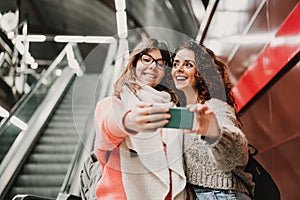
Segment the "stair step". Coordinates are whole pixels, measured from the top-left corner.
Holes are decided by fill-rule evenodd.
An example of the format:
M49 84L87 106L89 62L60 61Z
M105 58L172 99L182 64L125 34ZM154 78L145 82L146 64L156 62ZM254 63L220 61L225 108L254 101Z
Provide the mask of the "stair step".
M50 175L56 174L65 175L68 169L68 165L64 164L25 164L24 168L23 169L22 174L52 174Z
M52 136L46 136L42 137L39 141L39 144L58 144L56 145L61 144L74 144L74 145L78 142L79 138L80 137L70 137L67 135L63 135L59 136L56 136L58 137Z
M51 121L48 125L47 127L64 128L63 129L71 128L75 128L75 125L73 119L72 121L66 122L59 121L55 122L53 122Z
M46 187L51 186L61 186L64 180L65 175L53 175L55 174L47 175L36 175L30 174L22 175L23 174L19 175L16 182L16 186L36 187L45 186Z
M33 153L35 154L31 154L29 158L29 162L34 163L66 163L70 163L70 162L72 158L73 154L60 154L62 153L54 154L39 154Z
M49 197L56 198L60 190L60 187L40 187L36 186L34 187L14 187L11 191L10 198L8 199L12 199L15 195L20 194L33 194L35 195Z
M58 145L58 144L53 145L47 144L38 144L34 149L34 153L66 153L73 153L75 148L76 147L72 144L62 144Z
M62 131L62 129L58 129L54 127L48 127L45 131L43 135L45 136L48 135L61 135L63 131L63 135L77 135L77 131L74 129L67 129Z

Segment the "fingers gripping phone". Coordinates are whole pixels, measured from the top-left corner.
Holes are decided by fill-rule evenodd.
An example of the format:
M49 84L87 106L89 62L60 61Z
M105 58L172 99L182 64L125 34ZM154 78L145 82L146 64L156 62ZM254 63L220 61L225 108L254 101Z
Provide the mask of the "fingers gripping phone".
M183 107L178 107L174 108L170 108L169 112L171 115L170 122L163 127L170 128L185 129L189 129L191 130L193 126L193 123L194 113L188 110L187 108Z

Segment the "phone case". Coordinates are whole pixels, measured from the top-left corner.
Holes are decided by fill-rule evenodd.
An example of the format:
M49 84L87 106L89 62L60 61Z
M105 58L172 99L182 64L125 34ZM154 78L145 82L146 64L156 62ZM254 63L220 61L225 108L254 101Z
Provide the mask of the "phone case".
M165 125L166 128L170 128L185 129L192 129L193 125L193 119L194 115L192 111L191 113L187 108L183 107L178 107L176 108L170 108L171 119L170 119L169 123Z

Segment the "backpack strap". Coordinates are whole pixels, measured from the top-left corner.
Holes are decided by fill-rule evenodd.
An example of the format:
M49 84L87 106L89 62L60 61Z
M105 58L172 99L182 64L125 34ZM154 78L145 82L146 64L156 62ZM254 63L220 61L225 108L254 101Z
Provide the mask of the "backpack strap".
M249 155L254 156L258 154L258 151L256 147L251 144L248 144L248 151Z

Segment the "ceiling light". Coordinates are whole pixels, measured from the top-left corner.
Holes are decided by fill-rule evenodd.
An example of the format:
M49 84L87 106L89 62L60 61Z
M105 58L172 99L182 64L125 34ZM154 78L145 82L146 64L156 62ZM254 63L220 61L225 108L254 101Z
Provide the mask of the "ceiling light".
M41 83L47 86L48 84L49 86L49 81L45 78L42 78Z
M243 36L239 36L237 35L229 37L224 37L222 40L225 42L229 42L237 44L251 45L252 44L262 44L270 42L274 37L274 33L267 33L265 34L251 34Z
M62 42L67 43L71 42L78 43L110 43L114 42L115 39L113 37L105 36L78 36L62 35L58 35L54 37L54 41L57 42Z
M12 31L9 31L7 34L8 39L13 39L15 35L16 34Z
M4 108L1 106L0 107L0 116L4 118L7 118L9 116L9 112Z
M102 36L85 36L84 38L84 42L87 43L112 43L115 41L114 37L112 37L106 36L108 37Z
M75 69L80 68L80 66L76 59L73 58L73 59L68 60L68 63L69 67L73 68L71 69Z
M193 12L195 16L199 22L202 22L205 14L205 8L202 1L196 0L191 0L191 5Z
M26 52L24 55L24 60L26 64L32 64L36 61L35 60L31 55L29 52Z
M60 69L56 69L55 74L57 76L61 76L62 74L62 70Z
M27 41L32 42L45 42L46 40L46 36L44 35L27 35L26 38ZM25 36L23 35L18 35L17 38L18 39L21 41L24 41L25 40Z
M10 119L10 122L19 128L24 131L27 130L28 126L27 124L17 117L16 116L12 116Z
M300 43L300 36L296 35L292 36L294 35L288 35L284 36L276 37L271 41L270 45L273 47L276 46L286 45L290 46L299 45Z
M72 59L74 59L74 54L73 49L71 45L69 45L66 47L66 51L67 59L68 61Z
M125 0L115 0L115 6L117 11L124 10L126 9L126 5Z
M21 55L23 55L25 52L25 47L21 41L17 40L16 41L15 46L16 44L16 49L18 50Z
M2 52L0 54L0 67L1 67L5 59L5 54L6 53Z
M8 12L1 16L0 21L0 25L3 30L8 33L9 32L17 28L18 24L18 12L14 13L12 12Z
M117 23L118 36L121 38L126 38L128 34L127 31L127 16L125 11L117 11L116 15Z
M66 42L66 43L70 42L83 43L84 41L84 40L83 36L63 36L57 35L59 36L55 36L54 39L55 42Z
M33 63L29 66L33 69L37 69L38 67L38 63L36 62Z

